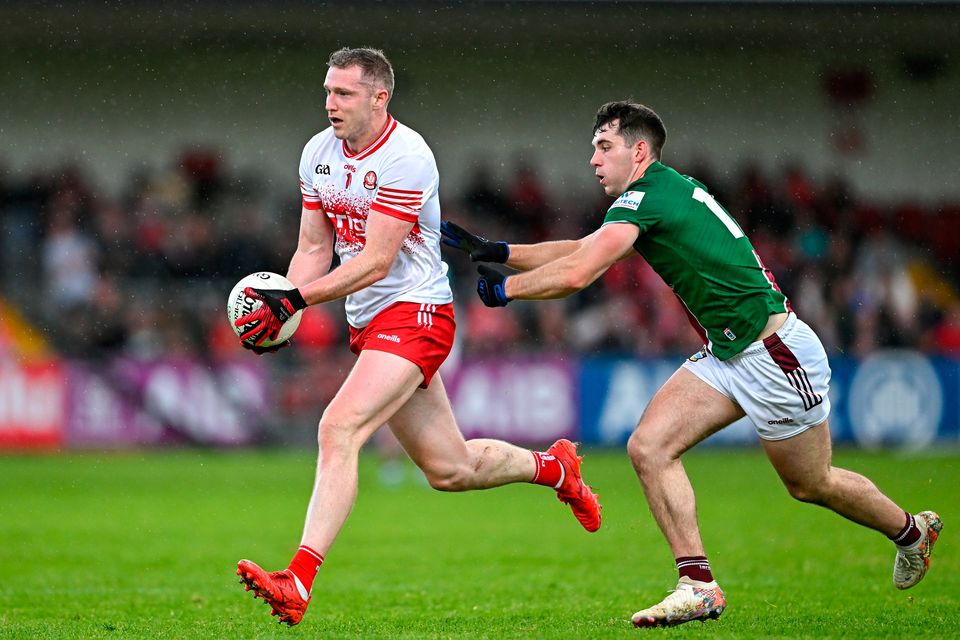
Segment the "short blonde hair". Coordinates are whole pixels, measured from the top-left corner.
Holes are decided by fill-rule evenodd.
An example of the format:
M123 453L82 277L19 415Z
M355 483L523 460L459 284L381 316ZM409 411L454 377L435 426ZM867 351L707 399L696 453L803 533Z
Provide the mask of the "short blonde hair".
M358 48L351 48L345 47L332 53L328 61L328 66L343 69L353 66L360 66L363 80L371 84L376 88L384 88L392 98L395 83L392 65L386 57L382 50L368 47Z

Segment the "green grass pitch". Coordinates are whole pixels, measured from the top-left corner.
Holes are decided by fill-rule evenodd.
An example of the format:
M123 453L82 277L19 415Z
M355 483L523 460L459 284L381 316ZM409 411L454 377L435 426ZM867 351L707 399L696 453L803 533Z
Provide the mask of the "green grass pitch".
M261 602L244 592L234 573L236 560L246 556L271 569L283 568L297 546L313 471L313 452L219 452L188 451L0 457L0 638L492 638L623 638L675 636L744 637L960 637L960 456L957 451L919 454L837 452L835 463L867 474L892 497L913 511L933 508L946 523L926 580L911 591L899 592L891 584L893 551L889 542L822 509L791 500L758 450L693 451L684 461L698 493L700 520L712 566L728 597L728 609L718 622L688 624L674 629L636 630L628 623L631 612L660 600L676 582L672 559L651 518L624 452L588 449L583 472L605 504L603 529L586 534L547 488L523 485L466 494L440 494L414 479L395 489L380 486L375 458L362 459L360 496L349 522L320 572L306 619L293 629L278 625Z

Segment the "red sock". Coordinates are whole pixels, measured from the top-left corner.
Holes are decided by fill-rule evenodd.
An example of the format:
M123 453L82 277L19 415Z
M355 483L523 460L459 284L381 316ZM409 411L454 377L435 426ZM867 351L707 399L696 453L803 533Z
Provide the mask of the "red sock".
M309 594L316 575L320 567L324 560L323 556L318 553L306 545L301 545L288 566L288 570L292 572L300 582Z
M676 564L680 577L684 577L701 582L712 582L713 578L709 563L705 556L693 556L691 557L680 557L676 558Z
M921 537L921 531L917 526L914 517L909 513L905 511L906 520L905 524L899 533L889 538L896 544L905 547L912 545Z
M532 452L535 462L536 470L531 483L555 488L559 487L565 476L565 471L560 461L550 454L542 452Z

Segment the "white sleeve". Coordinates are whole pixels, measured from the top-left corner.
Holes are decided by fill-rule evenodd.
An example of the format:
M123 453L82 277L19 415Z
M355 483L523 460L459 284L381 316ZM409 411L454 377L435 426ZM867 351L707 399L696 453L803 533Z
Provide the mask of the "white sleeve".
M398 157L384 167L383 175L379 178L377 191L370 210L411 222L416 222L424 204L438 189L439 176L435 161L429 151L428 154L409 154Z
M322 208L321 200L319 194L314 185L314 175L315 169L313 161L314 155L316 137L308 142L305 146L302 153L299 169L299 181L302 198L302 206L307 209L314 210L318 210Z

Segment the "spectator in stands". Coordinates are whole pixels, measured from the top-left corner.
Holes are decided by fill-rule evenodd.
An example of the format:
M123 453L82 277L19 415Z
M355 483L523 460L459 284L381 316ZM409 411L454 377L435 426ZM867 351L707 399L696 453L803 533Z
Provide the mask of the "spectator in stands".
M65 203L55 202L56 207L51 213L49 225L42 249L42 261L46 282L47 298L57 306L56 313L68 310L88 302L92 295L97 276L97 254L94 242L79 229L76 218L77 210Z

